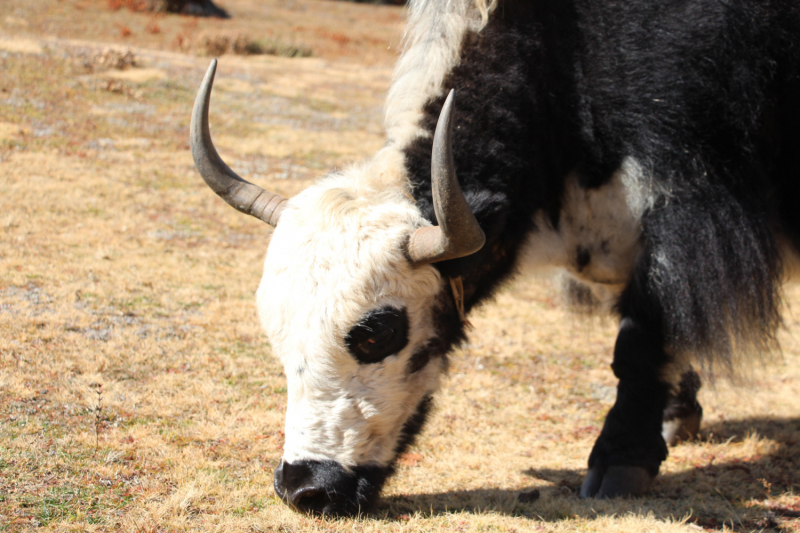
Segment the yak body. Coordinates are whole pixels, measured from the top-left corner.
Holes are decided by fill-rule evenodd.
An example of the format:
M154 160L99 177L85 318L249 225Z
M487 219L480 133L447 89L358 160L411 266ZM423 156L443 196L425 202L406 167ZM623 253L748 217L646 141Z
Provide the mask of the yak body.
M259 313L273 349L285 364L289 397L284 458L274 477L277 494L302 511L353 514L372 505L396 458L422 426L451 348L465 339L462 314L485 299L512 273L522 248L527 244L538 262L564 267L571 275L570 291L583 302L609 304L621 319L612 368L619 379L617 400L591 454L582 495L601 497L643 493L668 454L661 426L699 418L694 374L684 372L690 356L706 364L730 366L736 353L771 349L777 324L782 255L800 245L799 187L800 6L789 0L594 1L590 0L417 0L410 3L405 50L398 63L386 106L387 145L371 160L333 174L287 202L270 244L258 296ZM409 261L405 247L412 231L437 223L431 183L432 134L449 90L456 93L453 138L455 168L467 201L487 240L481 251L428 266Z
M485 297L510 271L525 239L542 240L555 231L565 242L556 259L580 279L603 284L637 282L636 290L647 293L655 306L650 312L672 350L726 360L737 343L768 345L778 320L776 286L780 274L777 233L796 244L800 227L793 204L798 184L796 158L800 139L793 125L798 116L798 55L791 50L799 37L798 9L792 2L698 2L502 2L481 31L464 36L458 61L442 84L456 89L458 100L454 141L458 174L474 212L487 234L487 245L477 254L439 266L444 275L474 277L475 302ZM597 212L575 198L581 195L610 196L612 216L638 218L636 259L621 257L631 252L613 245L614 221L588 220ZM432 218L428 182L429 138L419 137L404 148L417 202L427 218ZM606 279L595 271L595 262L619 261L623 279ZM425 125L430 133L443 97L427 102ZM602 190L617 179L624 182L625 203L613 200L614 193ZM595 224L573 226L577 216ZM625 316L625 297L617 303ZM417 8L436 9L432 1Z

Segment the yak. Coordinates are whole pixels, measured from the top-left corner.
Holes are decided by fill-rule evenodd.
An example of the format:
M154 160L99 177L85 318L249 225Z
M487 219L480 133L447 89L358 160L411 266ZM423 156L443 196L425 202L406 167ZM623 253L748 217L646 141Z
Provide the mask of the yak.
M466 339L465 316L513 274L523 248L530 248L533 260L568 272L567 293L588 306L605 306L620 318L611 368L618 379L617 396L591 452L580 496L601 498L645 494L667 456L667 442L677 434L696 433L702 410L695 397L700 383L692 364L724 369L776 348L775 332L780 323L780 285L790 259L800 247L800 70L800 4L793 0L411 0L408 9L408 26L385 106L386 144L369 160L332 172L290 200L274 195L236 175L218 156L209 135L208 112L216 61L212 63L197 96L191 124L191 148L198 170L210 187L234 207L274 226L257 295L259 319L286 373L288 396L283 456L275 473L274 490L286 503L303 512L349 516L372 508L398 457L424 425L451 350Z

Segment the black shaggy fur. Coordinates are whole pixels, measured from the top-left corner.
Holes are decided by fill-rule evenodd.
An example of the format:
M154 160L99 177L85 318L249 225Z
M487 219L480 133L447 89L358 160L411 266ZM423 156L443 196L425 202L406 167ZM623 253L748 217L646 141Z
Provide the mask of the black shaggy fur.
M603 11L591 3L586 11L592 22L581 29L587 44L581 92L587 96L581 110L593 126L584 133L587 143L604 143L621 155L631 154L644 164L659 188L668 192L642 220L646 253L639 267L645 269L642 291L647 292L646 305L657 305L666 342L676 351L688 351L727 365L733 348L769 348L778 322L777 282L780 274L778 250L772 233L780 227L794 233L775 216L774 194L788 176L774 174L781 139L775 136L774 125L797 117L783 116L774 90L781 84L778 58L789 43L781 27L798 16L789 3L719 2L698 1L685 3L631 2L610 3ZM603 20L630 21L624 27L604 25ZM629 298L622 298L621 313L626 313Z
M662 372L678 355L691 354L708 367L732 368L736 353L762 353L774 347L779 316L782 243L800 250L800 127L800 4L793 0L606 0L500 0L486 27L465 37L458 66L446 77L441 95L426 104L422 126L432 134L446 94L456 89L454 152L457 173L468 201L488 240L477 254L435 265L445 277L463 277L467 310L488 297L512 273L522 242L536 230L533 214L543 212L557 231L566 176L577 176L579 186L589 189L605 186L628 157L640 165L650 196L641 220L642 249L615 308L624 321L615 347L613 369L619 379L617 398L591 454L582 495L604 497L642 493L668 453L660 428L671 392ZM431 138L420 138L404 149L416 199L426 217L435 223L430 181ZM444 305L436 347L446 350L465 337L453 305ZM581 268L593 259L584 249L570 250Z
M396 456L398 456L406 451L414 443L417 436L420 433L432 410L433 404L433 400L431 396L426 396L421 400L416 409L414 414L406 421L402 429L400 437L395 449Z
M773 333L780 320L778 284L781 272L776 233L782 233L797 246L800 242L800 215L790 199L800 197L800 160L798 54L791 52L800 41L800 6L788 0L762 2L699 0L689 2L556 0L502 2L482 32L469 34L462 45L461 62L447 77L441 97L426 105L424 127L432 133L447 90L457 89L454 147L457 171L469 203L487 235L487 245L475 255L437 265L445 276L464 276L468 308L487 298L512 271L521 244L533 227L532 213L543 209L557 228L564 178L575 171L586 188L603 186L627 155L641 163L660 198L642 219L644 252L637 268L640 272L619 303L621 315L633 312L649 316L672 353L690 352L708 361L728 366L735 349L763 350L775 346ZM430 198L430 139L419 139L405 150L418 201L429 220L436 221Z
M436 265L447 276L464 276L467 310L488 296L512 272L519 248L533 227L532 212L544 208L557 221L564 176L569 169L570 157L544 159L533 147L546 144L549 156L568 150L572 143L558 131L564 129L549 112L545 101L549 92L546 58L542 48L540 30L526 8L512 26L496 17L481 33L469 35L463 46L461 65L448 76L444 87L457 89L453 142L457 173L468 201L487 236L486 245L477 254ZM414 184L417 201L424 214L432 221L436 221L431 200L430 177L431 140L421 138L406 149L408 169ZM444 101L443 96L426 105L424 128L433 132ZM541 179L531 179L538 172Z

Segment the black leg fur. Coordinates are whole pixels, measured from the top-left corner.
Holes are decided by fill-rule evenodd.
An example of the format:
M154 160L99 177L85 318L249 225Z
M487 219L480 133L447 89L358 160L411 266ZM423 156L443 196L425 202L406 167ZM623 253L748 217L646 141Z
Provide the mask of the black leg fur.
M661 463L667 456L667 448L662 435L662 419L669 395L669 385L661 379L661 370L669 361L657 331L652 331L630 318L624 318L616 342L612 367L619 380L616 403L608 413L602 432L596 442L589 458L589 471L581 489L581 497L608 497L638 495L646 491L657 474Z

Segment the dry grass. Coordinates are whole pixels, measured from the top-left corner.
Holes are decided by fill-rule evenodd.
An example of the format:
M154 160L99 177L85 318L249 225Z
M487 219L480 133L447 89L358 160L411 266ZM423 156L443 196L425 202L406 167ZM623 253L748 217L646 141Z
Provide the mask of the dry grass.
M0 4L0 27L5 34L13 36L99 42L111 44L199 54L205 53L208 41L245 39L265 53L284 55L290 50L298 51L294 55L306 55L339 61L352 61L362 65L387 65L394 61L402 32L402 8L395 6L376 6L326 0L224 0L217 3L234 17L229 20L136 12L125 9L113 9L107 0L3 0Z
M158 35L137 30L150 19L126 13L130 42L111 29L123 12L90 11L93 1L4 1L0 6L0 393L0 531L432 531L588 531L797 530L800 526L800 341L800 318L788 313L783 364L763 369L746 386L703 389L707 420L702 440L675 448L650 496L622 501L581 501L575 496L591 446L614 396L614 380L608 367L614 335L613 323L569 316L549 280L527 272L475 316L470 345L458 352L431 424L390 483L376 515L355 520L322 520L295 514L276 500L271 476L281 454L285 381L258 327L253 303L269 229L231 210L206 188L194 171L186 143L189 109L208 59L172 48L175 29L191 22L182 17L160 19ZM221 63L212 108L215 140L236 169L282 194L293 195L327 169L373 152L382 142L379 120L391 62L383 43L360 43L360 59L344 44L319 48L309 37L316 58L225 57ZM204 29L253 34L252 28L318 24L309 15L348 20L354 35L386 16L386 35L397 36L397 9L332 2L227 1L224 6L240 19L198 22ZM122 42L133 44L133 58L109 53L107 45ZM800 292L790 286L786 300L797 308Z

